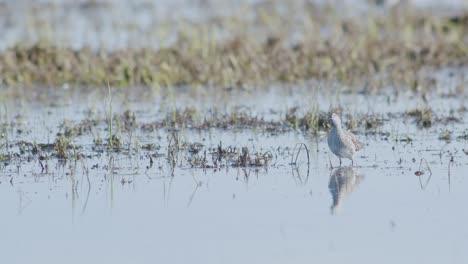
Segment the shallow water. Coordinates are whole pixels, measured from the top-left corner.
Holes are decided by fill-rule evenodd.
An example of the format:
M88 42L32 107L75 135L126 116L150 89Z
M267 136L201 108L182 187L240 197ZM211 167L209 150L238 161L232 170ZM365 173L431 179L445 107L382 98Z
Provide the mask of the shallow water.
M77 161L62 161L52 158L40 164L36 156L27 153L2 164L0 172L0 223L4 231L0 244L3 261L7 263L45 262L50 263L151 263L155 261L175 263L197 262L214 263L264 262L277 263L295 263L316 262L339 263L395 262L462 263L468 258L468 214L464 208L468 197L466 172L468 167L467 142L457 138L466 128L466 112L453 112L465 104L461 98L431 96L432 107L439 116L456 116L460 122L436 123L429 129L418 129L413 120L396 114L425 105L422 100L412 96L366 95L323 95L319 97L294 91L287 96L278 92L264 96L265 102L252 99L263 97L250 94L191 99L187 96L179 105L200 107L201 111L216 108L226 111L238 106L270 119L280 118L286 109L297 106L304 111L312 101L319 100L319 109L328 110L330 106L343 105L345 110L357 115L372 112L395 119L385 121L377 134L366 134L361 131L357 136L367 144L356 159L358 166L350 168L347 159L339 169L338 160L329 153L324 132L315 137L299 131L273 133L262 130L185 129L179 132L181 139L188 142L201 142L208 153L221 142L223 146L247 147L254 152L270 152L274 157L266 167L232 167L228 161L221 168L191 168L188 160L191 156L184 150L177 154L176 166L172 167L166 158L169 131L162 129L151 132L139 131L133 136L142 145L153 143L160 145L160 149L113 152L93 151L92 141L97 132L105 139L106 131L101 126L73 140L86 156ZM19 152L15 143L23 140L49 144L54 141L60 123L66 118L76 124L92 112L100 119L106 116L108 109L105 100L91 94L87 97L78 97L69 91L54 99L54 103L43 102L7 104L8 113L2 112L2 120L10 120L7 135L11 152ZM173 107L166 97L136 101L128 100L115 91L113 112L120 113L128 109L135 111L138 121L152 122ZM306 143L310 156L309 165L304 151L300 154L297 165L290 165L296 143ZM438 139L444 128L452 131L452 142ZM394 141L408 136L412 138L411 142ZM131 141L124 132L124 141ZM345 108L352 103L356 108ZM330 160L336 168L331 169Z
M468 245L468 215L464 209L467 198L468 181L466 177L467 156L454 145L442 146L435 144L427 147L427 141L416 141L411 144L397 145L394 151L392 143L371 139L359 159L357 168L342 167L331 171L328 167L328 153L325 141L320 139L318 146L311 145L311 161L308 175L305 162L296 169L289 165L289 156L279 158L272 167L255 169L229 168L220 170L176 168L172 176L167 168L146 169L148 161L145 157L115 158L114 170L101 169L110 163L108 156L87 160L82 164L49 162L49 174L42 173L37 162L17 168L14 164L5 168L0 179L3 237L0 243L3 253L1 258L10 263L21 263L42 260L52 263L112 262L117 263L162 261L180 263L188 262L231 263L258 261L278 263L289 262L299 263L313 261L338 263L345 260L352 263L377 261L387 263L403 262L450 263L462 263L468 256L465 250ZM248 135L222 132L226 141L248 145ZM304 140L294 134L287 134L273 140L291 148L295 142ZM423 169L425 175L415 176L422 158L428 161L431 172ZM272 139L259 137L256 144L273 145ZM98 164L99 169L90 169L89 178L82 172L84 166L90 167ZM453 154L455 162L448 162ZM443 146L444 150L439 157L439 151Z

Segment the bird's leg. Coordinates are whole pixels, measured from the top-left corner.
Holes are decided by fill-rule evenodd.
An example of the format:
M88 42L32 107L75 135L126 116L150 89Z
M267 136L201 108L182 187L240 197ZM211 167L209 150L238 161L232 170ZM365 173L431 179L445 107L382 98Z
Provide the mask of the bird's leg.
M342 161L340 157L339 159L340 163L340 167L342 165Z
M354 160L352 158L352 166L354 166Z
M331 170L335 169L333 168L333 164L332 164L330 156L329 157L330 168Z

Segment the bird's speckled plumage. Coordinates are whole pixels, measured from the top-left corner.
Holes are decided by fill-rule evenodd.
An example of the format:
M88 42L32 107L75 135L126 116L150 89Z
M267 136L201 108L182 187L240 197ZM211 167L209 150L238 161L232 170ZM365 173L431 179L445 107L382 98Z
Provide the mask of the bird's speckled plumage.
M341 158L345 158L350 159L354 164L354 157L355 153L363 148L363 144L357 140L355 136L350 132L343 129L341 124L341 120L337 114L333 113L328 118L332 125L332 128L328 135L328 143L329 147L333 154L334 154L340 158L340 166L341 164Z

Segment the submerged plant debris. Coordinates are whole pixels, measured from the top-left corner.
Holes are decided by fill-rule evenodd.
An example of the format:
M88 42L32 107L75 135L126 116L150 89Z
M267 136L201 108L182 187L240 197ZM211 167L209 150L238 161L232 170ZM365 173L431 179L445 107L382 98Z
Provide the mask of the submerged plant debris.
M224 146L221 141L216 148L207 146L203 143L189 141L182 135L214 130L236 132L247 131L269 135L277 135L291 132L306 135L312 138L320 138L331 128L326 118L331 112L312 111L300 112L298 107L291 107L283 113L278 113L276 118L253 114L249 111L236 110L222 114L214 109L202 112L193 108L177 109L151 122L146 119L140 120L137 113L127 110L114 114L111 122L105 117L87 114L85 119L75 121L65 120L58 126L53 143L38 143L16 138L31 135L34 131L20 123L4 123L4 138L0 147L1 161L6 162L19 158L46 160L54 159L63 160L79 160L110 152L118 153L125 156L131 156L140 152L151 159L151 165L156 159L165 158L171 166L181 165L183 160L184 166L195 168L218 168L227 166L238 167L268 167L274 158L285 151L271 149L259 151L245 145L233 146ZM345 119L350 129L360 136L377 136L386 141L393 138L395 142L411 143L415 140L412 135L405 134L392 136L385 125L396 119L396 123L410 117L419 129L427 126L420 126L428 122L436 127L450 123L460 125L460 120L452 116L431 116L430 121L421 121L430 110L412 110L397 116L393 114L381 115L364 114L360 115L348 115ZM457 137L453 137L453 132L446 129L436 137L447 142L454 140L466 140L466 131ZM141 136L154 134L168 133L168 138L160 138L154 142L142 144L138 141ZM15 131L13 138L9 139L8 131ZM339 113L338 110L330 110ZM185 157L181 161L181 155Z

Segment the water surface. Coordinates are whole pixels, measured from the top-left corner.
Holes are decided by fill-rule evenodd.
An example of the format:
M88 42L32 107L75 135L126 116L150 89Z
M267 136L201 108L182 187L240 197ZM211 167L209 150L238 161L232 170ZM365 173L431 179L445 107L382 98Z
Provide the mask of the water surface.
M468 214L464 208L468 199L466 171L468 167L467 142L458 138L466 128L466 112L452 112L464 102L450 97L432 97L439 116L454 115L462 121L436 124L427 129L419 129L413 119L396 115L414 107L403 102L420 100L403 96L387 101L387 96L341 95L340 102L344 105L349 101L363 101L352 112L357 115L373 110L395 118L386 121L377 134L359 132L358 137L367 144L356 159L358 166L351 168L348 160L339 168L338 161L328 150L325 134L321 132L316 136L298 131L275 133L262 130L186 129L179 131L180 138L189 143L200 142L208 154L222 142L222 146L247 147L252 152L270 152L274 156L268 166L254 167L236 167L227 162L219 168L190 168L188 150L181 150L173 167L166 159L171 132L163 128L150 132L138 130L133 136L141 146L154 142L160 148L149 150L143 149L117 152L93 151L93 139L99 132L104 138L107 132L102 126L73 140L85 156L79 160L61 161L55 158L39 162L38 158L28 152L2 164L0 175L0 223L4 231L0 244L2 260L8 263L44 262L51 263L152 263L156 262L177 263L197 262L212 263L266 262L273 263L304 263L315 262L338 263L397 263L463 263L468 257ZM11 148L2 152L20 153L15 143L26 140L47 144L54 141L61 122L66 119L75 124L88 115L91 108L99 118L105 118L108 107L103 100L60 95L55 102L67 102L40 108L24 103L9 105L7 135ZM292 93L288 98L275 93L265 97L276 104L253 104L248 100L229 99L244 109L252 109L268 118L280 118L289 107L298 106L305 110L312 97ZM113 112L120 113L127 109L134 110L140 122L149 122L164 114L164 106L154 108L154 103L133 103L118 96L116 91ZM306 143L310 156L309 165L304 151L299 156L297 165L290 165L293 149L297 143ZM320 109L336 104L334 95L322 95ZM232 109L221 101L211 100L212 104L202 102L205 108ZM448 142L439 138L444 129L450 129L453 138ZM198 104L188 98L184 105ZM124 133L124 141L130 141L128 134ZM410 137L412 141L396 141Z

